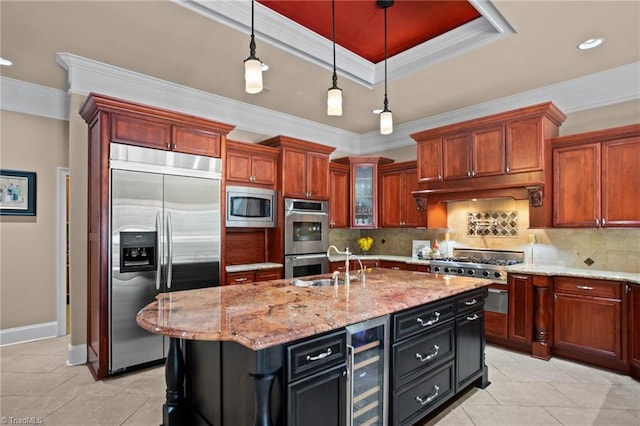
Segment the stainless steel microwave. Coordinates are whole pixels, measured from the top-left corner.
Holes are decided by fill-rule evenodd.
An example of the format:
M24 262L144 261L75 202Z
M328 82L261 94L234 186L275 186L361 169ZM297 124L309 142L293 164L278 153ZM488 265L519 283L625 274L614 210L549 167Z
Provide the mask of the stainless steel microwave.
M226 227L276 227L276 192L272 190L260 188L235 186L226 186Z

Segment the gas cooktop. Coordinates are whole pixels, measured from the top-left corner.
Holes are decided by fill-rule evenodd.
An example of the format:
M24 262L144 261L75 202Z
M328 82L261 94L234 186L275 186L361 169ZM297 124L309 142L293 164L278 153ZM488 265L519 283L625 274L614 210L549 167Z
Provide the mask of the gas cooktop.
M455 248L452 257L447 257L430 260L431 271L435 273L442 273L446 275L463 275L475 277L491 279L497 282L504 283L507 279L506 266L523 263L524 259L524 253L519 251L493 250L477 249Z

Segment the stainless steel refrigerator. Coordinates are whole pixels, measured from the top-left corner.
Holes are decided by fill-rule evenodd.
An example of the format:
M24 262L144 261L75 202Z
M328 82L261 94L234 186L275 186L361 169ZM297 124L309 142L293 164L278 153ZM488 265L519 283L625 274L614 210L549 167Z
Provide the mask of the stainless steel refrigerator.
M221 159L212 158L123 145L113 143L111 147L110 160L111 195L110 216L111 237L110 316L110 374L162 360L168 348L163 336L149 333L138 326L135 318L140 309L154 300L158 293L215 286L220 284L220 201Z

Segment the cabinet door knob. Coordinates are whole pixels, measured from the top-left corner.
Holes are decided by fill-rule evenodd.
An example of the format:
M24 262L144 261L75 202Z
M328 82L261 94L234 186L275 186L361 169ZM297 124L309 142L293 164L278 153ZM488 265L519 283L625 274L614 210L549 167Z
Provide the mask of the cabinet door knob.
M596 226L598 227L600 226L600 222L599 218L596 218L595 221Z
M471 177L471 171L468 171L467 174L468 177Z
M510 167L508 166L506 166L506 173L509 173L510 171Z
M604 227L606 224L606 219L604 218L602 218L602 226Z

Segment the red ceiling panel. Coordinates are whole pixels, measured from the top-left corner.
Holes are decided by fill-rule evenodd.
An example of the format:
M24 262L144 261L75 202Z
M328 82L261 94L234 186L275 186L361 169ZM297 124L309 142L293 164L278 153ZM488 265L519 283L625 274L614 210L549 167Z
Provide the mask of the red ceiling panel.
M467 0L445 0L441 1L431 0L395 0L394 4L387 10L388 44L387 48L389 57L425 42L437 36L480 17L479 13ZM378 7L376 0L337 0L335 5L336 21L336 42L343 47L374 63L384 60L384 10ZM299 1L295 0L257 0L263 5L332 41L331 1L327 0Z

